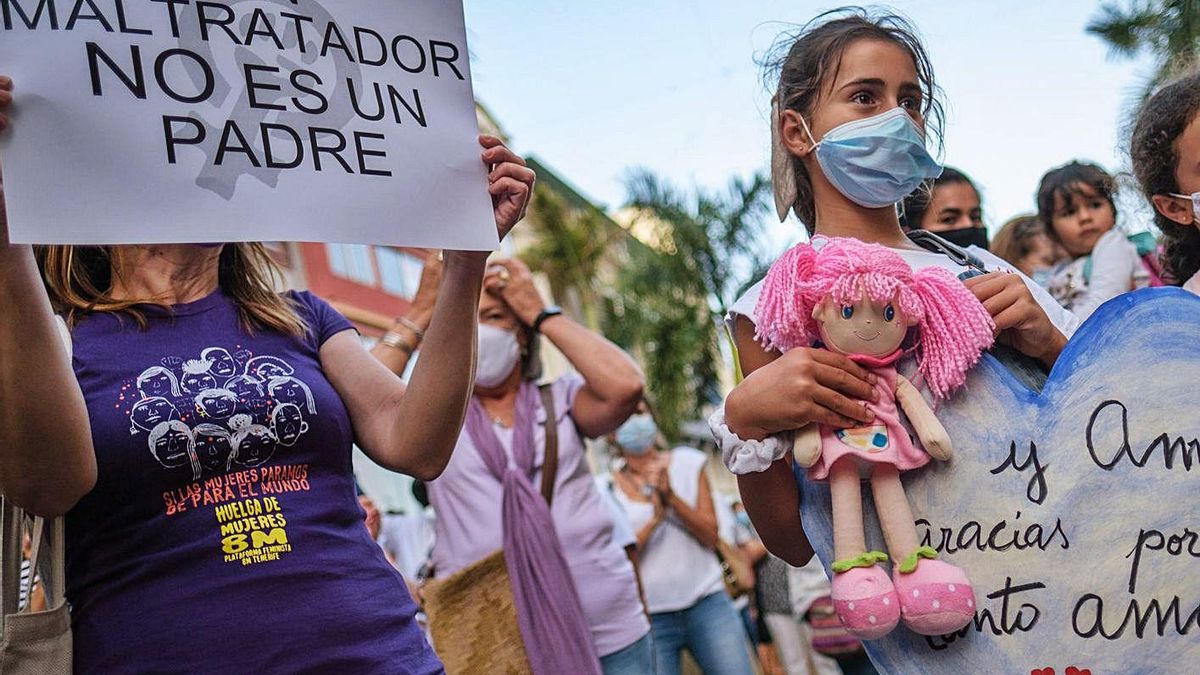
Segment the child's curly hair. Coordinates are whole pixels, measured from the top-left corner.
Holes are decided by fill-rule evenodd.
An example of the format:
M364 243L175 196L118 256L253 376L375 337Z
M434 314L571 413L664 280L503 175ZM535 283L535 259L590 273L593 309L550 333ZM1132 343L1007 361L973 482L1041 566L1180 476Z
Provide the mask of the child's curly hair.
M903 257L881 245L864 243L852 238L830 238L819 251L807 242L793 247L773 264L765 279L755 312L756 336L765 347L782 350L811 346L819 337L819 327L812 310L827 298L841 305L856 305L865 294L874 303L895 302L903 316L917 320L915 340L920 372L936 399L943 399L965 383L967 372L994 341L994 321L978 299L949 271L933 266L914 273Z
M1182 78L1162 88L1143 105L1137 116L1132 135L1130 152L1133 169L1143 194L1149 199L1153 196L1180 192L1176 172L1180 158L1175 142L1200 113L1200 72ZM1180 224L1155 211L1155 224L1164 236L1164 263L1171 276L1182 283L1200 271L1200 229L1194 224Z

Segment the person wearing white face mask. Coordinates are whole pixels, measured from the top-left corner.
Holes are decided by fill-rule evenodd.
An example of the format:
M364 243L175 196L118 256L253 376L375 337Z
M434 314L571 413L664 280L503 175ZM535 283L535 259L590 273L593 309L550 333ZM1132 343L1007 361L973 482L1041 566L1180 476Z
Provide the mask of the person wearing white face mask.
M679 674L681 650L688 649L704 672L734 675L753 673L741 619L726 591L721 566L715 550L718 542L718 520L709 482L704 472L707 455L688 446L659 451L659 432L647 406L643 404L608 440L621 452L622 466L613 473L614 495L624 509L637 535L637 558L654 633L656 662L658 675Z
M481 297L477 330L479 347L475 384L466 422L445 472L427 485L430 501L437 514L435 542L431 556L436 585L454 581L502 549L529 668L535 674L566 672L615 674L652 672L649 630L633 567L613 533L613 521L588 466L582 436L597 437L615 430L635 409L643 390L643 376L634 361L615 345L546 305L534 286L529 269L517 259L491 264ZM543 337L555 345L577 371L538 389L541 368L537 346ZM435 646L442 655L471 646L438 641L440 620L471 626L471 616L437 616L431 613ZM547 460L547 430L551 424L557 441L556 462ZM547 421L547 398L554 418ZM543 485L543 469L552 481Z

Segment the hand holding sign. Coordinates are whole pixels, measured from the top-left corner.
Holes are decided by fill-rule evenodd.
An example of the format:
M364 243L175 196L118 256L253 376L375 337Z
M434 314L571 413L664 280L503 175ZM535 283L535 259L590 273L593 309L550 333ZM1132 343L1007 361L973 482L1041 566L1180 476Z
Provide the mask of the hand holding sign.
M966 279L964 283L987 308L995 323L999 342L1039 360L1048 366L1052 366L1066 343L1066 339L1050 320L1019 275L999 272Z
M525 215L532 192L535 180L535 173L526 166L526 162L506 147L501 139L488 135L482 135L479 142L485 149L482 155L484 163L490 166L489 185L499 237L503 239L507 234Z
M10 77L0 75L0 131L4 130L7 126L9 122L8 118L3 111L7 109L11 104L12 100L12 96L11 92L13 83Z

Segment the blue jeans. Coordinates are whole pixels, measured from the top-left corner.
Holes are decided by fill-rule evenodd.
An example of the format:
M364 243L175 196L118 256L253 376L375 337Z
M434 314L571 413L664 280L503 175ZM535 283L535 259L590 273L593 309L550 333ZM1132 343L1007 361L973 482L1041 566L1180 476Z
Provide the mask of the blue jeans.
M604 675L654 675L654 658L652 632L648 632L642 638L630 645L616 652L601 657L600 662Z
M658 675L679 675L681 650L686 647L705 673L713 675L753 675L753 669L750 662L746 634L739 616L727 594L723 590L704 597L691 607L679 611L656 613L651 615Z

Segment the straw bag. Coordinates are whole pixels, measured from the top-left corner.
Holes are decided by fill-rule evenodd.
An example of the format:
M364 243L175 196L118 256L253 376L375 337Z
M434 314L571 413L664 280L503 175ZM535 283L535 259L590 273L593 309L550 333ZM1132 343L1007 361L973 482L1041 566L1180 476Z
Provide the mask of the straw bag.
M38 517L33 519L33 530L30 579L40 572L48 610L42 612L18 611L22 555L22 531L24 512L0 495L0 546L0 596L3 606L0 616L0 675L69 675L72 671L72 638L69 613L64 597L65 577L64 544L64 518L48 520Z
M734 546L725 540L719 538L715 550L719 561L726 590L731 598L736 599L751 592L754 588L755 578L753 569Z
M521 675L531 670L519 629L513 593L502 548L445 579L430 580L423 588L424 609L429 619L432 641L449 675ZM547 503L551 504L558 462L557 421L549 385L541 387L542 404L546 414L545 433L546 446L542 472L541 492Z

